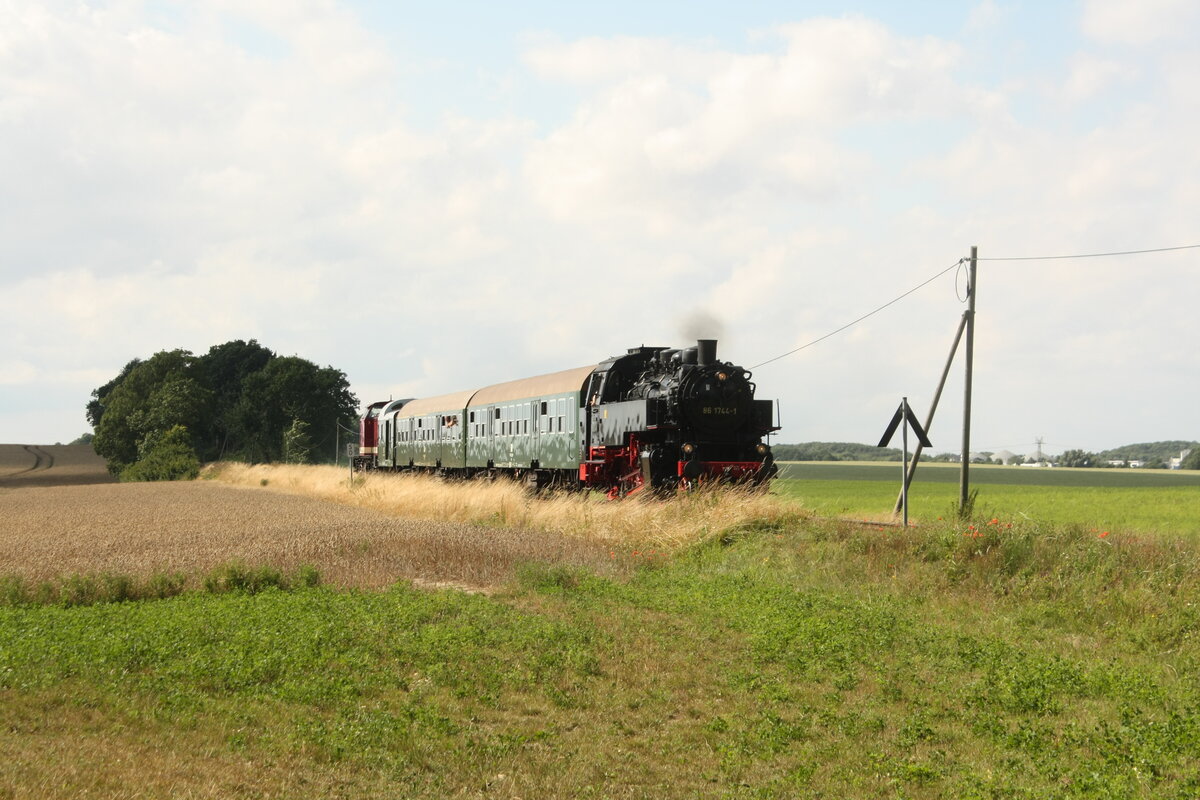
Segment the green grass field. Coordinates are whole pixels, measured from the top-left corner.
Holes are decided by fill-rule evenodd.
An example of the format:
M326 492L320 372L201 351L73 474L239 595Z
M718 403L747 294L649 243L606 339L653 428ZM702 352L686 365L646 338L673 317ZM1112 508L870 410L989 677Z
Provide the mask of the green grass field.
M617 581L550 565L528 567L518 582L496 597L398 587L386 592L338 591L330 588L187 594L163 600L70 607L37 605L0 608L0 727L7 737L0 765L0 797L600 797L1193 798L1200 790L1200 562L1196 548L1023 525L967 537L950 524L906 532L834 523L737 530Z
M1020 520L1079 526L1089 529L1189 535L1200 534L1200 474L1191 471L1052 469L974 465L970 471L971 488L978 491L973 517L980 519ZM900 489L900 463L785 463L773 490L824 516L882 519L890 513ZM951 517L959 497L959 471L957 465L922 464L917 471L909 496L910 519L921 522Z

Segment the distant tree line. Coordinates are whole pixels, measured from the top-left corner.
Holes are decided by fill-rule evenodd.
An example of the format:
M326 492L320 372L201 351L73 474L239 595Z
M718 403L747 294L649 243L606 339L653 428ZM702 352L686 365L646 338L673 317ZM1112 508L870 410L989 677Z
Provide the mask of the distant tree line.
M320 367L302 358L279 356L256 341L235 340L214 347L199 357L186 350L161 351L146 360L132 359L113 380L94 390L86 414L94 430L93 447L106 460L110 471L128 481L195 477L201 462L226 459L260 462L280 461L307 462L334 460L338 425L353 426L357 405L344 373L331 367Z
M1178 457L1181 452L1190 449L1190 453L1181 463L1182 469L1200 469L1200 443L1179 440L1128 445L1097 453L1076 449L1067 450L1057 457L1046 457L1058 467L1111 467L1110 461L1141 461L1144 468L1166 468L1172 458ZM901 450L893 448L879 448L864 444L828 442L809 442L797 444L777 444L772 447L776 459L783 461L899 461L902 457ZM960 454L943 452L932 456L923 455L922 460L958 463ZM971 454L975 463L999 463L999 457L993 458L994 452L985 451ZM1023 464L1027 457L1014 455L1009 458L1009 464Z
M1184 469L1200 469L1200 443L1177 440L1158 442L1133 444L1095 453L1076 449L1068 450L1055 459L1056 466L1073 467L1096 467L1105 468L1117 466L1124 466L1134 461L1141 462L1143 469L1166 469L1173 458L1177 458L1182 451L1191 450L1188 456L1183 459L1180 466Z

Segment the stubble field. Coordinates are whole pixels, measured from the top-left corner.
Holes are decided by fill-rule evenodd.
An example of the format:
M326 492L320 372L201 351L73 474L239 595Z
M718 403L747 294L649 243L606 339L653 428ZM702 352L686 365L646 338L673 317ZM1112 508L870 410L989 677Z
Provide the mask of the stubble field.
M0 445L0 489L8 487L19 488L70 485L107 484L116 481L105 468L103 460L95 454L90 445Z

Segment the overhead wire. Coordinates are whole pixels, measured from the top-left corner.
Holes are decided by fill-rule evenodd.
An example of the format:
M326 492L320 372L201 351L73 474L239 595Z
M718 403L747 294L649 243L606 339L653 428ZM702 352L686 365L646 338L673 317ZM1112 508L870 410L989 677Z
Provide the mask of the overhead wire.
M1032 256L1008 257L977 257L976 261L1019 261L1052 260L1091 258L1131 255L1176 251L1200 248L1200 244L1181 246L1122 251L1080 254Z
M769 359L753 366L749 369L756 369L801 351L833 336L873 316L917 291L952 270L960 268L963 263L970 259L961 258L954 263L916 286L869 312L827 334L822 336L794 349Z
M966 302L967 298L959 290L959 283L963 267L971 259L964 257L925 281L882 305L833 331L796 348L755 365L749 369L756 369L801 351L821 342L875 315L927 285L951 270L958 269L955 282L955 290L960 302ZM1180 246L1080 254L1028 256L992 257L977 256L975 261L1027 261L1076 259L1134 255L1200 249L1200 244ZM966 292L969 297L971 286L967 285Z

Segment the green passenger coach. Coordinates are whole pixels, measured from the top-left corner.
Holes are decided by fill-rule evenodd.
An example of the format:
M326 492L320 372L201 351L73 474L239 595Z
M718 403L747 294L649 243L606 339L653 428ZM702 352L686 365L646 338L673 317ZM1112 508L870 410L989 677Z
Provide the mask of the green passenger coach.
M467 469L484 469L577 470L581 456L579 421L583 389L595 367L589 366L495 385L478 390L467 405L467 434L466 465Z

